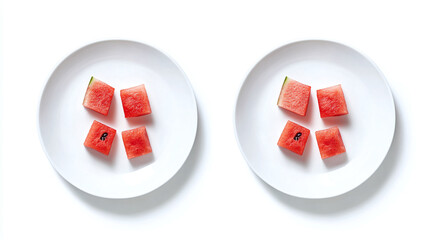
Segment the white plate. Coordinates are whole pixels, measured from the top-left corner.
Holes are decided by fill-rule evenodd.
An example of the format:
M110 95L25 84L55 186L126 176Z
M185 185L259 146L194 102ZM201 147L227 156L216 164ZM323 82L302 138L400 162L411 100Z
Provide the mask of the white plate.
M237 99L235 111L235 133L241 152L251 168L261 179L276 189L290 195L305 198L325 198L340 195L358 186L373 174L382 162L390 147L395 127L395 110L393 98L388 84L383 75L373 62L352 48L335 42L319 40L306 40L288 44L273 51L258 62L250 72L242 85ZM277 101L285 75L311 86L311 95L307 115L302 117L277 107ZM320 118L316 94L316 90L341 83L349 111L348 115L326 119ZM277 146L278 139L288 119L309 128L311 133L302 157ZM323 160L321 160L314 133L318 130L325 129L332 126L339 126L347 153Z
M197 128L197 105L191 85L184 73L175 62L158 50L142 43L120 40L111 40L91 44L80 49L68 56L54 71L47 82L40 100L39 113L39 130L42 146L53 167L69 182L78 188L93 195L108 198L129 198L145 194L159 187L173 177L185 161L193 145ZM108 117L82 107L84 95L91 76L98 78L116 89ZM125 119L119 93L121 89L145 84L153 113L142 117ZM83 144L93 120L97 120L118 130L108 157L91 149L87 149ZM142 126L146 126L153 151L154 152L128 161L121 136L122 131Z

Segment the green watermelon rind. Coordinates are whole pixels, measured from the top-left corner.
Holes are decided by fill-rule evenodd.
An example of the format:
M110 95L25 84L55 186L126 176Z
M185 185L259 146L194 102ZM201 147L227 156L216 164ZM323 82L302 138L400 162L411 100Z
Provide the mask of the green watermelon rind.
M92 75L91 78L89 82L88 87L90 86L94 79L94 77Z
M93 82L94 78L95 79L92 75L91 78L88 84L86 92L84 98L83 103L85 107L85 102L87 98L88 94L88 90Z
M279 105L282 94L281 93L282 93L288 79L288 77L286 76L282 86L280 94L279 95L278 102L277 100L277 105Z

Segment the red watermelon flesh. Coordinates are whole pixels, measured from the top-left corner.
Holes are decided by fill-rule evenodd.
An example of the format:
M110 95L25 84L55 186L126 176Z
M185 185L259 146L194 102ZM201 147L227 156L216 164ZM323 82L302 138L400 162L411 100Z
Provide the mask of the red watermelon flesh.
M104 115L108 114L114 93L114 88L103 82L93 77L92 76L88 85L86 93L84 98L83 105L87 108L91 109Z
M317 90L317 95L320 113L321 118L344 115L348 113L347 107L344 95L342 89L341 85L337 85L323 89Z
M339 130L338 127L334 127L324 130L316 131L315 133L320 153L322 159L328 158L342 153L346 152L346 150Z
M144 84L138 86L126 89L121 90L120 93L121 98L125 116L125 118L136 117L149 114L151 113L151 109L147 93Z
M106 155L109 155L110 150L114 139L116 134L116 130L95 120L94 120L92 125L85 140L84 145L85 146L93 149L97 151Z
M122 136L126 152L128 159L134 158L148 153L152 152L152 150L146 129L144 126L138 128L125 131L122 132Z
M295 113L305 117L309 101L311 91L311 87L290 78L286 77L283 84L278 100L277 104L278 106Z
M302 126L291 121L288 121L278 141L277 145L284 148L288 149L291 151L300 155L302 155L306 145L307 140L310 134L310 130Z

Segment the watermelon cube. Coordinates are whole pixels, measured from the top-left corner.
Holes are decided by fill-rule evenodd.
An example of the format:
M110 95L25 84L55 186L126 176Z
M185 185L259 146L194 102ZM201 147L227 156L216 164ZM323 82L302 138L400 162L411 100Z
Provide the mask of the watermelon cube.
M336 116L344 115L348 114L347 106L341 85L336 85L334 86L317 90L317 95L320 113L321 118Z
M84 144L84 146L91 148L97 151L106 155L109 155L110 150L114 139L116 134L116 130L95 120L94 120L86 138Z
M148 153L152 152L152 150L146 129L144 126L138 128L125 131L122 132L122 135L123 141L128 159L134 158Z
M277 105L280 107L295 113L305 117L310 97L311 88L310 86L303 84L297 81L290 78L286 77L283 84L278 100Z
M342 153L346 152L346 150L339 130L338 127L333 127L328 129L317 131L315 133L320 153L322 159L328 158Z
M306 145L307 140L310 134L310 130L302 126L291 121L288 121L278 141L277 145L281 147L285 148L291 151L300 155L302 155Z
M120 92L125 118L136 117L149 114L151 113L151 109L147 93L144 84L130 88L121 90Z
M114 88L103 82L93 77L91 77L90 81L87 88L84 99L83 104L84 107L88 108L104 115L108 114L114 93Z

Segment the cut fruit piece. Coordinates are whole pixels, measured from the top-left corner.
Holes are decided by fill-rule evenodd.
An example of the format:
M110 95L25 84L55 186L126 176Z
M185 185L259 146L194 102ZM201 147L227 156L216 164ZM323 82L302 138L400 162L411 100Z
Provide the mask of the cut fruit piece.
M83 104L85 107L95 111L104 115L108 114L114 93L114 88L103 82L93 77L91 77L90 81L87 88L84 99Z
M120 93L121 98L125 116L125 118L136 117L149 114L151 113L151 109L147 93L144 84L138 86L126 89L121 90Z
M302 116L306 115L308 105L311 91L311 87L290 78L286 77L283 84L278 100L277 104L278 106L295 113Z
M138 128L125 131L122 132L122 137L128 159L134 158L148 153L152 152L152 150L146 129L144 126Z
M328 158L342 153L346 152L346 150L339 130L338 127L334 127L324 130L316 131L315 133L320 153L322 159Z
M116 130L95 120L94 120L86 138L84 144L84 146L91 148L97 151L106 155L109 155L110 150L114 139L116 134Z
M291 121L288 121L278 141L277 145L281 147L285 148L291 151L300 155L302 155L306 145L307 140L310 134L310 130L302 126Z
M348 114L347 106L341 85L337 85L319 90L317 90L317 95L320 113L321 118L336 116L344 115Z

